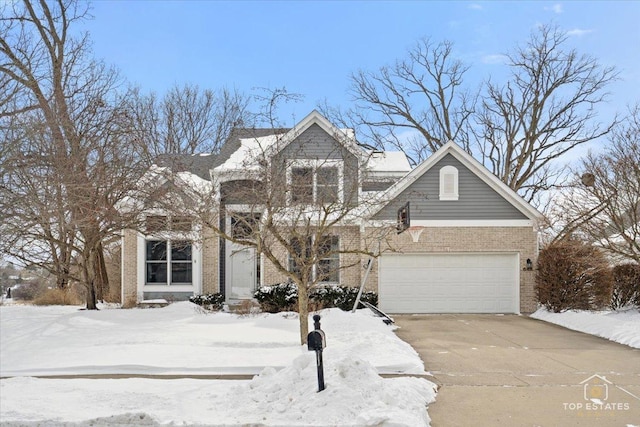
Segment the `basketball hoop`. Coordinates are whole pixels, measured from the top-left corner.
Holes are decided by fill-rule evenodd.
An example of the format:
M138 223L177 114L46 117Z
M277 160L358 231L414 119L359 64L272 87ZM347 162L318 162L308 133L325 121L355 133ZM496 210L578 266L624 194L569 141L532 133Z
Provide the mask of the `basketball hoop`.
M412 239L414 243L418 243L420 236L424 230L426 228L423 226L412 226L407 229L408 233L410 234Z

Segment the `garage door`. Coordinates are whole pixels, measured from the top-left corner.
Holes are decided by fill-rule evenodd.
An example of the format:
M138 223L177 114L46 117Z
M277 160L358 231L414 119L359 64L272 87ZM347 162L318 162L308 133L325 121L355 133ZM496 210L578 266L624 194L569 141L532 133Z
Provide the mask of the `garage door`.
M379 305L383 311L391 313L519 313L519 281L518 254L497 254L475 253L473 254L394 254L384 255L380 258L379 273Z

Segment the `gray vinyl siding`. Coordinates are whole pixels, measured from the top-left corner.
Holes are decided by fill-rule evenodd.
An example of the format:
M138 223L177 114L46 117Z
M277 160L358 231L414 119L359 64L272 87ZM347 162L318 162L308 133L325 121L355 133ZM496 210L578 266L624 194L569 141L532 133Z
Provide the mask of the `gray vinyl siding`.
M230 204L247 204L251 205L256 203L257 198L265 192L259 182L248 180L237 180L233 181L221 182L220 188L222 203L229 205Z
M392 181L365 181L362 185L362 190L365 191L383 191L387 189L396 182Z
M335 139L315 123L298 136L276 155L273 162L274 168L283 168L284 161L288 159L333 160L344 160L344 179L343 188L345 201L352 201L357 204L358 182L358 159Z
M521 212L450 154L449 153L414 182L397 197L385 206L381 211L374 215L374 219L395 220L397 216L397 210L408 201L410 202L410 214L412 220L493 220L497 219L512 220L528 219L526 215ZM455 201L439 201L439 173L441 168L449 165L458 169L458 184L459 198Z
M307 129L299 135L282 150L278 155L287 158L316 159L342 159L344 156L343 152L346 151L333 137L327 133L317 124L313 124Z

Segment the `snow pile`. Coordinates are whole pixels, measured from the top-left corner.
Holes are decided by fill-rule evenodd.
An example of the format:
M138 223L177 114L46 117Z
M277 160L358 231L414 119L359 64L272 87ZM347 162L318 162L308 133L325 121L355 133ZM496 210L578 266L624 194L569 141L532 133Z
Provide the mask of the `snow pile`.
M314 354L308 354L295 359L291 366L277 372L271 368L266 369L262 374L247 384L237 388L228 395L229 401L242 416L231 421L271 425L353 425L362 426L390 424L412 426L428 425L429 421L425 406L435 399L435 385L423 379L411 378L382 379L370 364L360 359L344 358L335 361L330 358L325 366L325 376L326 390L317 393L317 370ZM256 412L256 418L247 418L246 414Z
M601 311L597 312L585 311L568 311L560 313L556 313L550 312L545 309L540 309L531 315L531 317L559 325L571 329L602 337L635 348L640 348L640 314L637 310L611 311Z
M321 324L328 340L324 353L326 390L318 394L315 354L299 344L298 317L296 313L263 314L243 316L227 313L210 313L191 303L179 302L163 308L126 310L104 307L99 311L82 310L77 307L40 307L13 305L0 306L0 375L16 377L0 380L0 425L11 426L247 425L282 426L305 425L380 425L411 426L428 425L427 404L434 400L435 389L432 383L420 378L380 378L378 372L424 374L424 366L414 349L397 337L391 328L366 309L351 313L335 309L321 311ZM204 375L261 373L252 380L168 379L134 378L112 379L36 379L28 376L41 375L125 374Z
M405 426L426 426L430 424L425 406L435 399L435 385L427 380L416 378L381 379L371 365L360 359L329 360L325 366L326 389L318 394L315 356L311 353L299 357L288 367L279 371L269 368L251 381L217 381L186 379L172 380L130 379L98 380L49 380L29 378L13 378L0 381L3 411L0 420L3 426L45 425L49 426L180 425L196 425L217 426L221 425L308 426L375 426L382 425Z
M266 367L283 368L308 350L299 343L299 321L296 313L262 314L243 316L227 313L208 313L190 302L178 302L163 308L145 309L103 309L99 311L80 310L76 307L0 306L0 331L2 338L0 349L0 373L4 376L79 374L258 374ZM415 350L397 337L389 327L367 310L359 310L355 313L342 312L339 308L321 311L323 329L327 337L327 355L334 358L347 357L359 357L375 366L382 373L424 373L424 366Z

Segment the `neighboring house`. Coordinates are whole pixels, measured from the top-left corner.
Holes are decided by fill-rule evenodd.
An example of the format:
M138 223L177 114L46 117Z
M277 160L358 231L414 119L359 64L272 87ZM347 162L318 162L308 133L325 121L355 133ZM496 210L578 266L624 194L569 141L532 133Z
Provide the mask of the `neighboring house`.
M378 203L366 209L358 224L344 225L327 243L340 246L359 241L375 229L396 224L399 208L410 202L411 229L391 237L392 252L385 252L374 263L365 287L379 292L379 307L390 313L517 313L535 311L534 272L529 268L537 259L537 221L542 215L453 142L448 143L412 171L405 156L399 152L375 152L358 146L352 131L339 130L315 110L291 129L254 129L236 130L217 155L186 158L182 168L193 173L193 183L202 186L209 182L212 191L220 196L214 209L220 212L220 221L229 233L242 233L242 227L235 228L230 212L241 212L246 201L234 199L234 188L247 184L247 174L258 164L251 161L257 150L285 167L290 199L314 201L323 194L342 200L344 194L357 191L359 201L374 195ZM282 282L284 276L251 248L239 246L219 238L202 239L198 226L182 216L166 216L160 210L146 213L146 231L123 230L122 303L130 307L144 300L160 298L180 300L195 294L222 292L230 302L250 298L257 286ZM325 282L359 286L364 276L365 259L353 261L353 255L342 254L324 262L354 266L328 276ZM351 179L354 168L359 179Z

